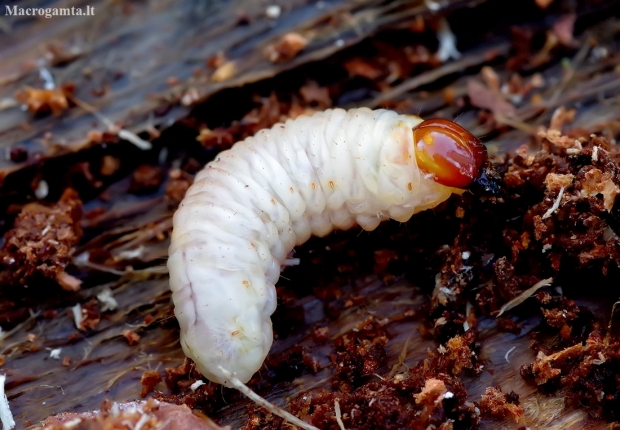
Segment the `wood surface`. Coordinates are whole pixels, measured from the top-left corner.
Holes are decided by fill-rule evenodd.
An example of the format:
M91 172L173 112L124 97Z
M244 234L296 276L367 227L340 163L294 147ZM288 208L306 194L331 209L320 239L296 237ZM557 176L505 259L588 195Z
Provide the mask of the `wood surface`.
M149 128L165 129L208 104L211 96L252 83L275 86L278 77L309 64L320 65L376 35L408 27L417 14L426 18L448 14L458 40L464 40L461 57L409 78L387 90L344 101L342 106L378 106L387 101L409 101L406 112L432 116L455 117L475 134L484 137L493 153L502 154L530 141L537 126L548 124L557 106L579 108L573 125L595 132L618 132L620 87L617 6L605 1L580 9L575 48L566 59L551 61L537 69L549 84L543 92L541 105L521 104L511 118L492 126L479 125L477 110L463 110L445 101L445 88L450 87L456 97L467 94L467 81L479 77L481 66L490 65L504 78L508 73L506 64L511 52L507 16L489 26L504 25L498 36L468 41L469 29L460 17L486 7L497 7L497 1L443 1L439 11L431 11L424 1L335 0L329 1L170 1L20 1L20 6L94 5L97 17L35 18L0 16L0 152L19 145L40 156L18 164L0 156L0 172L9 176L0 192L4 207L30 199L14 191L10 178L29 166L36 170L49 161L96 145L87 141L88 132L108 128L95 115L75 105L59 116L34 117L13 100L14 93L25 86L41 87L40 68L48 69L57 84L75 82L75 96L115 123L147 139ZM65 411L85 411L98 408L104 398L122 401L140 398L140 378L143 371L181 365L184 358L178 342L178 328L173 321L145 326L146 315L170 320L170 297L164 265L168 241L152 240L156 232L170 232L173 208L165 198L163 189L144 197L127 193L127 178L109 187L105 202L98 197L86 202L86 209L104 205L107 211L94 222L85 222L86 236L75 257L100 248L114 255L141 247L138 269L125 273L117 268L80 267L84 287L77 293L39 302L30 297L27 307L30 316L13 328L0 333L0 353L7 356L0 373L7 374L6 392L18 426L33 425L50 415ZM480 319L482 353L487 371L466 381L471 400L478 400L486 387L502 384L502 390L519 392L526 414L523 422L531 428L606 428L609 424L596 421L583 410L564 409L562 396L542 396L519 376L519 367L533 360L528 334L540 321L533 316L519 321L524 328L518 336L499 331L491 319ZM376 276L360 278L350 290L365 298L362 305L351 306L335 320L326 315L321 300L310 293L288 306L304 310L305 324L274 343L272 355L308 341L311 327L328 325L332 339L371 315L383 318L395 317L406 309L419 310L426 299L411 283L401 280L387 288ZM435 343L418 337L419 320L395 321L389 324L388 363L396 363L407 342L405 364L415 365ZM310 389L330 387L329 345L311 351L324 369L259 394L284 407L288 399ZM120 307L93 330L77 331L69 308L96 297L105 288L111 288ZM304 52L289 62L273 64L264 57L264 46L293 30L311 40ZM222 82L213 82L204 62L220 51L237 64L234 76ZM212 418L236 428L245 422L247 400L239 400L214 413ZM76 55L66 64L54 64L48 55L50 43ZM611 312L609 300L593 298L580 298L603 316ZM263 16L266 5L282 4L282 16L274 21ZM605 58L592 62L593 38L610 53ZM72 357L69 367L50 357L50 349L62 348L62 356ZM121 333L128 328L141 335L139 344L130 346ZM482 428L519 428L511 422L492 422ZM198 95L189 106L179 102L190 88ZM135 158L137 150L122 139L118 144ZM36 335L38 351L31 351L28 334ZM57 318L44 318L44 310L56 309ZM543 25L545 20L528 23L525 16L516 24ZM241 11L249 20L249 25L238 25ZM92 90L106 87L104 96L94 96ZM175 146L169 135L163 146ZM167 80L172 76L179 82L171 86ZM335 14L349 19L330 20Z

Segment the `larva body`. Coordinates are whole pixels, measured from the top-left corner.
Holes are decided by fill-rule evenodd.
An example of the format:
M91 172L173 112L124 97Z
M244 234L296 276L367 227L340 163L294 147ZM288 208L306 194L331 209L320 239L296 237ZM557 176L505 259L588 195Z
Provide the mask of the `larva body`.
M412 130L423 121L417 117L399 115L392 111L361 108L348 111L334 109L278 124L236 144L231 149L221 153L198 174L175 215L168 265L176 315L180 323L182 348L207 378L218 383L229 385L219 366L233 373L245 383L260 368L272 344L271 316L276 307L275 287L281 268L294 246L302 244L312 235L323 236L335 229L348 229L357 223L366 230L373 230L385 218L406 222L414 213L433 207L446 200L456 189L439 183L417 167Z

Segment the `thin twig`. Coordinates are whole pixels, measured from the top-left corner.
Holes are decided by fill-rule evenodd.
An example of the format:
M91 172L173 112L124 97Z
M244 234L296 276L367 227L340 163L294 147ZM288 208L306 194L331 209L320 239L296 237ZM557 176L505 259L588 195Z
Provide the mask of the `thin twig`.
M613 305L609 322L608 327L608 331L611 331L613 320L616 310L618 305L620 305L620 301L616 301Z
M572 80L578 67L583 63L587 56L590 51L590 44L585 42L580 50L575 56L572 61L571 67L569 69L564 75L560 83L557 85L553 94L548 103L552 105L557 103L560 96Z
M534 294L537 290L543 287L549 286L553 282L553 278L548 278L538 282L530 288L522 292L521 294L502 306L499 313L498 313L497 317L501 316L503 313L519 305Z
M148 150L152 149L152 144L149 142L141 138L137 134L122 128L120 128L109 119L102 114L93 106L74 97L70 99L78 106L97 117L101 121L111 130L114 130L119 138L126 140L133 144L140 149L144 150Z
M391 370L387 377L389 379L393 378L396 373L400 367L401 366L403 365L405 361L407 356L408 344L411 338L411 336L409 336L404 343L403 348L399 356L398 362L393 365Z
M565 187L562 186L561 188L558 196L551 208L548 209L542 217L543 220L549 218L559 207L564 193Z

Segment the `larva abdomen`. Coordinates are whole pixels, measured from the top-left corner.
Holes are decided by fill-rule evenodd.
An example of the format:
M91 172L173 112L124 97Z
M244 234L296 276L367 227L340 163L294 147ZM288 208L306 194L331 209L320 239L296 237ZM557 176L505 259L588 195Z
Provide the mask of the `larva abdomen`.
M259 369L271 346L272 334L270 316L276 307L275 286L280 268L295 245L301 244L312 234L324 236L335 228L349 228L356 223L366 230L373 230L382 219L389 217L404 221L420 210L436 205L448 198L454 189L440 184L419 170L416 160L412 130L421 123L421 119L383 110L356 109L349 111L335 109L288 121L240 142L221 154L200 172L175 215L168 265L175 309L181 328L181 343L186 354L194 360L199 370L212 381L229 385L219 366L236 374L239 379L246 382Z

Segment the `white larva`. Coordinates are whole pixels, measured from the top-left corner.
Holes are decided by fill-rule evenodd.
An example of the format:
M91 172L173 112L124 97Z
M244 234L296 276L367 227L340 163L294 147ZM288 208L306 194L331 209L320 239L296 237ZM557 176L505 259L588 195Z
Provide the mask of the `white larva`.
M294 246L302 244L312 235L323 236L335 229L348 229L357 223L365 230L374 230L383 219L391 218L404 223L415 213L435 206L447 199L456 189L438 183L418 168L414 148L412 129L423 121L417 117L401 115L391 111L362 108L348 111L335 109L287 121L236 144L229 150L222 152L197 175L174 217L168 265L176 315L180 324L182 349L195 363L199 371L211 381L231 386L219 366L246 383L262 364L272 344L272 327L270 318L276 307L276 283L283 265Z

